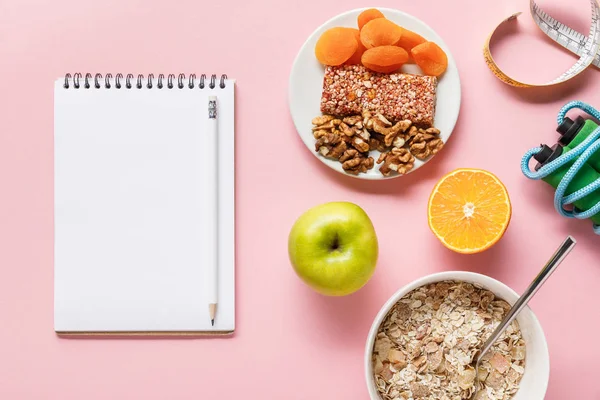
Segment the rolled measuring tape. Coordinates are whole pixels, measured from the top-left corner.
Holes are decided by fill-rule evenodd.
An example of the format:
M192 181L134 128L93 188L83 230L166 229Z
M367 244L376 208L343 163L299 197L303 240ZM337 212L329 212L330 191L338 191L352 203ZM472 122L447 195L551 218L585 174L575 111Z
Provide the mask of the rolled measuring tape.
M600 47L600 9L597 0L590 0L592 15L589 35L587 36L552 18L537 5L534 0L530 0L530 12L537 26L552 40L573 53L579 56L579 60L565 72L557 78L549 82L541 84L532 84L521 82L510 77L500 69L492 57L489 45L496 31L504 24L514 22L521 12L515 13L501 22L493 31L486 40L484 48L484 57L489 68L500 80L507 84L517 87L539 87L556 85L568 81L582 72L591 65L600 66L600 57L599 53Z

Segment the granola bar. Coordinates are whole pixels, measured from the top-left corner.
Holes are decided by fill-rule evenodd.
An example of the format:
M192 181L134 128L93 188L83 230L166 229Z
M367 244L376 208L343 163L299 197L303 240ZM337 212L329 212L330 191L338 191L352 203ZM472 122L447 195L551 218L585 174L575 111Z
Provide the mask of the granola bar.
M415 75L399 73L393 74L384 74L374 73L359 64L349 66L326 66L321 101L321 113L326 114L344 116L360 114L364 111L370 111L376 114L381 114L391 121L409 120L415 125L422 128L430 128L433 124L435 109L437 81L437 77Z

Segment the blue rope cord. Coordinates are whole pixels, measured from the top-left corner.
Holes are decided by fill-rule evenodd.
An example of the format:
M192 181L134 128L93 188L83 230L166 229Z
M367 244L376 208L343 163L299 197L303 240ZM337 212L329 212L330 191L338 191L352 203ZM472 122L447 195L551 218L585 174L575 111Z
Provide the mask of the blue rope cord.
M522 159L521 166L522 172L527 178L537 180L541 179L551 174L564 165L575 160L573 164L568 170L555 191L554 202L555 209L562 215L569 218L586 219L600 212L600 202L596 204L588 210L578 210L574 208L573 211L566 210L565 206L571 204L585 197L594 191L600 188L600 178L580 189L570 195L566 196L566 190L583 165L594 153L600 149L600 125L578 146L542 167L537 171L531 171L529 165L531 158L541 150L539 147L528 150ZM557 121L559 125L562 123L567 113L574 108L580 109L595 118L600 120L600 112L590 105L580 101L573 101L564 105L558 113ZM600 235L600 226L595 224L593 227L595 233Z

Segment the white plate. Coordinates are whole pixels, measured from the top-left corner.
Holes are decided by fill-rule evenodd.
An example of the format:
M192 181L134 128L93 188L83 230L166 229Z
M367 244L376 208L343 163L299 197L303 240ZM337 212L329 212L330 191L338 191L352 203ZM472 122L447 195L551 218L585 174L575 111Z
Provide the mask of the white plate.
M324 68L317 60L314 53L316 43L321 34L327 29L338 26L357 28L357 16L365 9L356 9L339 15L331 19L314 31L301 48L294 62L290 76L289 101L291 115L298 133L309 150L320 160L332 169L350 176L354 176L344 172L340 162L322 157L314 151L315 140L312 134L312 127L311 120L320 114L320 103L324 73ZM444 50L448 57L448 69L440 78L437 90L437 100L434 126L440 130L443 141L447 142L455 126L459 113L461 97L459 74L454 60L447 46L440 37L426 24L414 17L400 11L384 8L378 8L386 17L397 24L419 34L428 40L436 43ZM365 174L358 174L357 178L374 180L392 178L403 175L382 176L377 165ZM404 65L401 71L407 73L422 74L416 65ZM420 167L428 161L416 160L412 172ZM377 160L379 153L372 150L371 155Z

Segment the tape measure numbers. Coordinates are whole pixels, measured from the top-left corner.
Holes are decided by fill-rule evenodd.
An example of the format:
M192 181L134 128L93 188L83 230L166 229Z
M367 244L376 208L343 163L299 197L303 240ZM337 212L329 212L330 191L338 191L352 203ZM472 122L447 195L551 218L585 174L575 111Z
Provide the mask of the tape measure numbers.
M589 36L587 36L552 18L537 5L534 0L530 0L530 12L537 26L552 40L580 57L576 63L556 79L543 84L532 84L521 82L510 77L500 69L492 57L489 45L496 31L505 24L515 20L522 12L515 13L501 22L487 38L484 48L484 58L491 71L504 83L517 87L535 87L550 86L566 82L579 74L591 65L600 66L600 9L597 0L590 0L592 12Z

